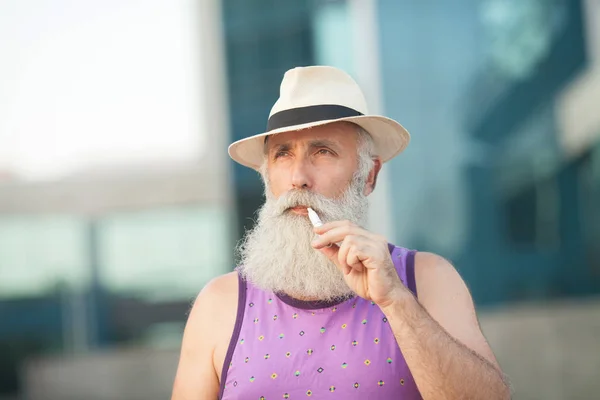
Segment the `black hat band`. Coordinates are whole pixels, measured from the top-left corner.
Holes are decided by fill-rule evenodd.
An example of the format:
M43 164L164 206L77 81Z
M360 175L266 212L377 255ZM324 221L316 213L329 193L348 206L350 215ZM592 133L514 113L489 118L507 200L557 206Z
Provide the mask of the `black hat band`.
M328 120L332 120L351 117L361 116L364 114L348 107L337 105L315 105L290 109L281 111L274 114L269 118L267 126L267 132L278 129L297 125Z

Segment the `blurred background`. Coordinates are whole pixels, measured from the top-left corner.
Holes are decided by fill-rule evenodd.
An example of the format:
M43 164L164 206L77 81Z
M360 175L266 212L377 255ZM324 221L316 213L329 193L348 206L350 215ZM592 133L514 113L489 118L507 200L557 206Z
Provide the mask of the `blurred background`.
M468 284L478 308L482 327L515 389L515 399L600 399L600 26L600 1L596 0L272 0L128 0L81 1L3 0L0 4L0 399L154 399L169 398L184 325L192 300L209 279L234 269L233 247L252 224L254 212L264 199L257 172L234 164L226 155L229 142L264 130L284 72L295 66L322 64L344 68L361 84L373 113L383 113L401 122L413 134L409 149L385 166L371 202L370 227L399 245L439 253L452 261Z

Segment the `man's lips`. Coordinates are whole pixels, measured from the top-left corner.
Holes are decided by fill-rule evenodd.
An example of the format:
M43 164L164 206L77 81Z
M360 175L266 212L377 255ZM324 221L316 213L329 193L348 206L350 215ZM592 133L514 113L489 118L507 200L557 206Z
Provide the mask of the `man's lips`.
M308 215L307 206L295 206L297 207L292 207L287 210L289 210L299 215L303 215L306 216Z

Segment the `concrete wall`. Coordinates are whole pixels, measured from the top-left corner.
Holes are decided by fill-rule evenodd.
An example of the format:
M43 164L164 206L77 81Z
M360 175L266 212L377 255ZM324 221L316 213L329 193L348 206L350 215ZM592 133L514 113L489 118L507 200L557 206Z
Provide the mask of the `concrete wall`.
M554 400L600 399L600 298L581 301L571 301L533 305L524 305L492 312L481 313L480 322L483 330L496 354L501 365L513 384L516 399L523 400L537 399Z
M134 400L169 399L179 356L177 351L141 350L118 350L75 357L36 360L27 364L24 373L25 399L32 400Z

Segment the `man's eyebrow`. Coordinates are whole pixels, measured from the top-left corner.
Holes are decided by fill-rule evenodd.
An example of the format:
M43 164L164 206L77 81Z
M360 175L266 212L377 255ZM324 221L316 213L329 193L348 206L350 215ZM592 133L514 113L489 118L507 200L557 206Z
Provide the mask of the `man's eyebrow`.
M289 151L291 147L291 144L288 142L283 142L285 143L276 144L271 147L270 151Z
M317 148L324 147L336 149L339 149L339 145L335 142L327 139L317 139L309 142L309 148ZM292 147L292 144L289 142L282 142L284 143L274 144L269 150L269 152L289 151Z
M320 147L339 148L339 147L336 142L330 140L324 139L317 139L319 140L310 141L309 146L313 148Z

